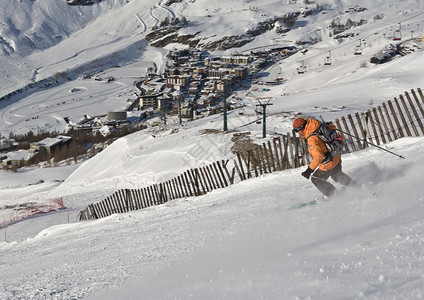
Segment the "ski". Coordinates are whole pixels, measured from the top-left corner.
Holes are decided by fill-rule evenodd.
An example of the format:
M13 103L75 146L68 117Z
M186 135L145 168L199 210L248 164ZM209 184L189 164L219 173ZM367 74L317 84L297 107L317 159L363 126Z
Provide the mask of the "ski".
M320 201L316 199L311 201L300 203L295 204L288 208L288 210L293 210L303 208L303 207L316 205L316 204Z
M313 206L317 204L325 201L329 199L328 198L324 196L321 196L311 201L304 202L295 204L288 208L288 210L293 210L298 209L309 206Z

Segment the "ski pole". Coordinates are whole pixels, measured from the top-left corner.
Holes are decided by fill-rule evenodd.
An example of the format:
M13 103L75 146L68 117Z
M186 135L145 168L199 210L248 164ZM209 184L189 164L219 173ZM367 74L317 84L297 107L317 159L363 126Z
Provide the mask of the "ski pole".
M357 139L358 140L362 141L377 148L385 151L391 154L399 157L403 159L405 159L405 157L395 153L391 151L379 146L372 143L366 140L355 136L339 129L336 129L337 131L342 132L342 133Z

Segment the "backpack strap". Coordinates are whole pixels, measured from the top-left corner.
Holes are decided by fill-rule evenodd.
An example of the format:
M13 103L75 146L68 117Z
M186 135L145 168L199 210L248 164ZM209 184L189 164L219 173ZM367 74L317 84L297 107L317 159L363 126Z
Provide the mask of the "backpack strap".
M313 132L304 139L307 140L312 136L315 135L319 135L318 132L319 129L317 129L317 130Z

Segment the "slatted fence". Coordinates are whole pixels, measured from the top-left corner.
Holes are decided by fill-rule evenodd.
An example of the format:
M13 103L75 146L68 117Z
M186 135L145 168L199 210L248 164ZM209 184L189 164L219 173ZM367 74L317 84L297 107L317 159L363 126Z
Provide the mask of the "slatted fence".
M234 183L277 171L304 166L310 162L310 157L304 140L298 137L293 133L288 133L267 141L248 151L237 153L233 159L221 160L205 166L188 170L182 174L170 180L140 189L121 189L97 204L91 204L85 209L80 212L79 220L97 219L116 213L123 213L165 203L170 200L192 196L202 195L215 189L224 188ZM345 133L345 149L347 153L361 150L369 147L369 143L377 145L381 145L406 136L424 136L423 117L424 94L419 87L416 91L406 92L398 97L384 103L365 112L350 114L333 122L337 128Z
M336 127L342 131L346 132L345 139L345 148L346 152L352 152L364 149L369 146L369 143L380 145L396 140L402 137L421 136L424 134L423 120L424 116L423 103L424 105L424 96L422 91L419 87L416 91L407 92L392 101L390 100L365 112L357 113L353 116L350 114L340 119L335 120Z
M79 216L79 220L96 219L108 216L115 213L123 213L165 203L170 200L192 196L198 196L219 188L223 188L234 183L235 171L234 167L229 167L230 160L221 160L205 166L188 170L176 177L161 183L156 184L140 189L122 189L117 191L113 194L102 201L94 204L90 204L87 208L81 211Z

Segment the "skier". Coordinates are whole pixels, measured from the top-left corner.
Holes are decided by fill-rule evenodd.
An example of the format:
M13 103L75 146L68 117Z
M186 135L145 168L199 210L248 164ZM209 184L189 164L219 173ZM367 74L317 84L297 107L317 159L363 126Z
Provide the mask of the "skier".
M306 140L308 147L308 151L312 157L312 160L306 170L302 174L305 178L309 179L312 173L311 180L318 190L328 198L334 195L336 192L335 186L327 181L330 176L335 181L345 186L359 186L354 180L342 171L341 154L336 155L334 158L329 158L330 154L324 142L315 132L321 127L321 122L315 119L310 119L296 118L293 123L293 130ZM334 125L331 124L335 128Z

